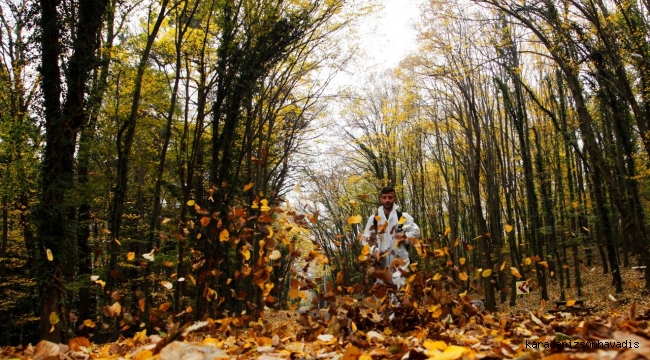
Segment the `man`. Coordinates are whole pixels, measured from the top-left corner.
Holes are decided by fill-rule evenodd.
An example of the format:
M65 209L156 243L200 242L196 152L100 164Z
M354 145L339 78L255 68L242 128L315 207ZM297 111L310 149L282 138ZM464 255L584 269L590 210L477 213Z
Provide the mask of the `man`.
M415 224L411 215L401 212L395 203L397 199L394 188L386 187L381 190L379 200L381 205L376 213L369 217L362 238L362 243L370 245L371 259L379 259L379 268L384 269L389 268L392 282L398 289L405 284L404 273L408 272L408 267L410 263L407 247L410 239L420 237L420 228Z

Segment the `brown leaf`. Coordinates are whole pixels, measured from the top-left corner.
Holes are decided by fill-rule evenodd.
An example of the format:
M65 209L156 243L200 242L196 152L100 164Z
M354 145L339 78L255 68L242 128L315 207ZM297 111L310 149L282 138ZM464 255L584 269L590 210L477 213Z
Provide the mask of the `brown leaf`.
M56 357L57 359L60 352L59 345L45 340L41 340L36 346L34 350L34 353L32 357L35 360L41 360Z
M86 348L91 346L91 345L89 341L86 337L77 337L73 338L68 341L68 345L71 349L75 351L79 351L82 350L82 346Z

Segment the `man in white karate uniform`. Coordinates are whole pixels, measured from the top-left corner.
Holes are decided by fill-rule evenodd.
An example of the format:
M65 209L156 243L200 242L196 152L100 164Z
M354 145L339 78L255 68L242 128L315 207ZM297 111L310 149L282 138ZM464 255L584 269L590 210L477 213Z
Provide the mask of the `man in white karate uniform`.
M379 259L379 267L383 269L390 268L392 282L398 289L405 285L404 273L408 273L410 261L407 248L411 239L420 237L420 230L411 215L400 211L398 205L394 203L397 199L395 190L391 187L386 187L381 190L379 200L381 204L377 212L369 217L362 238L362 243L370 245L370 255L372 259Z

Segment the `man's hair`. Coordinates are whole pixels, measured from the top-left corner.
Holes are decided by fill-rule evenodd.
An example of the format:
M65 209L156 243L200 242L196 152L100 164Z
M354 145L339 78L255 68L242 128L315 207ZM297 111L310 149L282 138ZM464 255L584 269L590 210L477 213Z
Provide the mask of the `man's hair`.
M391 186L386 186L388 187L384 187L381 191L380 194L396 193L395 189Z

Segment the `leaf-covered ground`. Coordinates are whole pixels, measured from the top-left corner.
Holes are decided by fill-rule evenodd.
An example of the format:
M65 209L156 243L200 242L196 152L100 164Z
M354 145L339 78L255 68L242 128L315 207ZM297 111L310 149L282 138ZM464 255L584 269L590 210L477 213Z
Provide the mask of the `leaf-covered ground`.
M454 296L442 291L434 297L436 303L422 304L402 298L402 306L396 306L387 301L383 305L374 298L356 298L341 295L326 308L298 311L265 311L259 320L247 315L192 324L171 324L166 338L141 332L132 337L108 344L94 344L85 338L74 338L67 344L54 344L43 341L35 346L2 348L2 358L39 359L243 359L479 359L491 358L528 359L650 359L650 307L644 291L638 288L640 273L625 269L626 293L618 295L611 292L611 277L600 273L601 269L587 269L584 275L583 297L578 297L575 288L566 289L567 300L583 300L589 312L556 307L555 301L547 301L542 308L536 294L531 295L525 309L520 298L516 307L501 305L498 313L485 313L473 306L469 297ZM554 300L559 297L558 282L551 282L550 295Z

